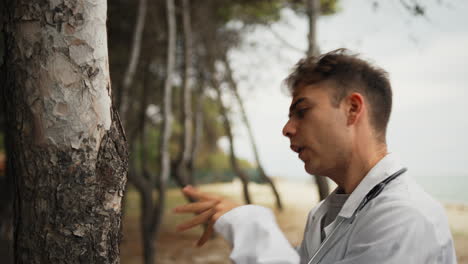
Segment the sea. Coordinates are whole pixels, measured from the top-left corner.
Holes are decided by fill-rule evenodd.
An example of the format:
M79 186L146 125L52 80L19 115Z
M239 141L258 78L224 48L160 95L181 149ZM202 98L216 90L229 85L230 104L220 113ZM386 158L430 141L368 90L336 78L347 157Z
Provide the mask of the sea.
M450 175L445 177L438 175L434 176L422 175L411 176L424 190L430 194L436 199L443 203L456 204L460 204L468 206L468 174L466 175ZM303 174L301 177L287 177L288 180L296 181L301 182L310 182L311 180L310 175L306 179ZM330 185L334 188L335 184L330 180Z
M468 175L451 175L444 177L439 175L437 176L431 176L425 175L423 176L414 176L414 180L420 184L424 189L425 191L429 193L434 197L439 200L446 203L452 203L463 204L468 205Z

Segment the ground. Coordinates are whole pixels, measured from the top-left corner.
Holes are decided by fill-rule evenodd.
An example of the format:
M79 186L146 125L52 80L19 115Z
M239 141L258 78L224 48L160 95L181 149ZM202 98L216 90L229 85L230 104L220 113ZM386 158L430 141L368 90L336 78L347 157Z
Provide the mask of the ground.
M179 264L191 263L218 264L231 263L228 258L230 250L229 245L219 236L214 238L201 248L195 246L198 237L201 233L201 228L180 233L175 232L175 226L188 217L172 214L172 208L186 202L178 189L173 189L168 192L168 203L161 233L157 243L157 263L162 264L181 263ZM279 224L292 244L297 245L301 241L306 218L309 210L317 203L317 196L315 192L315 186L311 183L275 180L285 207L283 211L274 210ZM133 191L129 191L126 204L126 211L123 223L123 239L121 247L121 264L127 264L142 263L142 252L140 240L138 195ZM468 205L447 204L446 209L455 243L458 261L459 264L468 264ZM241 202L241 187L239 181L234 183L205 185L200 187L204 191L221 194ZM273 208L274 204L273 195L267 185L250 184L250 188L254 203Z

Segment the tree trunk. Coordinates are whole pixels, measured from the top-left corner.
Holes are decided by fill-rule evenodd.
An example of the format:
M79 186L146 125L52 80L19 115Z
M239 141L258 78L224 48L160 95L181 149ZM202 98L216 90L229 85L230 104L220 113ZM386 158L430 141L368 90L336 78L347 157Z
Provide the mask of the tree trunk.
M183 109L182 114L182 150L176 166L176 170L174 175L179 185L186 186L189 182L189 172L189 162L192 158L192 146L193 122L192 99L191 95L192 83L191 81L192 77L192 36L190 16L190 5L189 0L183 0L182 2L184 47L184 69L183 80L182 105Z
M307 55L310 56L316 56L320 53L317 40L317 19L320 14L320 0L305 0L306 2L306 11L308 18L309 25L308 42L308 48Z
M8 2L8 16L6 31L6 81L5 92L8 126L7 131L12 148L9 157L16 188L15 199L15 263L119 263L119 250L121 218L121 201L126 181L127 165L127 152L125 136L116 111L112 107L107 48L106 17L107 1L73 1L17 0Z
M195 171L195 158L197 155L202 137L203 129L203 121L204 115L203 111L204 95L204 86L205 84L203 80L202 82L198 89L197 88L197 93L195 101L195 113L194 128L194 132L192 135L192 152L190 156L190 160L188 162L188 168L189 172L188 174L189 178L188 181L190 185L195 185L195 181L194 177Z
M155 239L156 239L153 226L154 226L154 219L153 215L154 207L154 203L152 195L152 187L149 189L145 189L144 191L140 191L141 199L141 219L142 223L141 225L142 229L143 255L145 264L154 264L155 262L156 251L155 246Z
M314 176L317 186L319 193L319 197L320 201L325 199L328 196L329 192L329 186L326 177L322 176Z
M132 171L129 175L128 179L130 184L136 184L132 181L136 178L133 174L137 173L134 168L136 166L134 165L136 157L135 150L135 144L139 135L140 145L141 146L140 153L141 165L142 171L139 172L141 176L146 167L147 161L147 145L145 145L146 139L146 109L148 105L149 96L150 88L150 71L149 69L150 61L148 58L145 62L145 70L143 84L143 90L140 97L139 102L139 109L137 115L137 124L132 127L127 127L128 134L127 135L129 152L134 154L130 160L130 167ZM122 202L122 217L124 217L126 210L126 206L127 196L124 196ZM146 186L146 188L152 189L152 186ZM128 189L128 184L125 188ZM133 177L129 176L132 174ZM140 190L137 188L138 192Z
M228 115L227 110L222 100L222 96L219 83L218 84L216 80L212 80L213 84L213 88L216 90L218 103L220 108L220 112L223 118L223 123L230 145L230 161L232 168L237 176L239 177L242 183L244 199L247 204L251 204L252 202L248 188L249 181L248 176L242 169L238 163L235 152L234 143L234 139L230 122Z
M140 205L141 215L140 217L141 239L143 250L143 255L144 263L154 263L154 252L155 250L154 235L151 229L153 221L152 213L154 208L153 203L152 190L153 192L153 185L150 185L149 178L144 176L144 171L139 173L137 171L135 165L136 161L134 157L130 162L129 174L128 175L130 181L134 185L138 192L140 196ZM135 146L132 144L131 152L134 153Z
M147 0L139 0L139 4L138 9L132 43L131 52L129 59L129 62L125 71L118 98L117 102L120 112L123 117L124 124L128 123L127 121L129 118L127 113L129 105L128 102L129 90L133 82L133 79L138 65L141 49L142 42L142 38L146 15L147 4Z
M155 239L159 232L164 212L165 206L167 182L169 177L171 168L169 146L172 129L172 81L175 65L176 31L176 20L174 0L166 0L168 34L167 57L167 71L164 85L163 104L162 112L163 119L160 148L160 172L156 181L155 177L151 177L150 184L152 186L157 185L158 193L158 198L153 210L145 213L151 213L151 218L152 220L147 234L144 234L148 240L145 245L145 253L144 255L146 264L153 264L156 257L156 253L154 247Z
M309 24L308 43L308 47L307 56L316 56L320 53L317 42L317 28L316 24L318 17L320 14L320 0L306 0L307 13ZM328 196L329 192L329 186L326 178L319 176L313 175L316 182L319 194L319 199L322 200Z
M170 158L169 145L172 132L172 121L173 117L172 110L172 78L174 72L175 60L176 34L176 26L175 13L174 0L166 0L168 21L168 36L167 69L167 73L164 86L163 115L163 123L160 150L161 155L160 164L160 169L161 169L158 180L159 192L160 198L158 202L159 203L160 213L158 214L156 226L159 226L159 221L162 216L164 206L163 199L164 195L162 195L165 191L165 187L170 174Z
M235 96L236 100L238 103L240 108L243 121L246 126L254 154L255 159L258 167L258 171L262 179L269 184L272 190L276 200L276 205L279 210L283 209L280 196L274 183L271 178L267 176L264 170L260 160L257 147L250 124L244 105L237 88L237 84L233 77L233 73L231 68L226 53L223 56L223 62L226 70L226 74L227 80L231 89Z

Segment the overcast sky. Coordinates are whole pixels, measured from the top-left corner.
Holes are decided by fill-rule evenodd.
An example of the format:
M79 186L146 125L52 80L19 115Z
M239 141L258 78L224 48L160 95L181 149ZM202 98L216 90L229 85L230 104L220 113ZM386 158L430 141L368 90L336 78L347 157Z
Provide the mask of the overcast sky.
M321 50L328 51L336 48L345 47L360 54L389 72L394 92L394 104L388 132L389 150L398 154L413 173L446 176L468 176L468 91L468 1L458 0L428 0L420 2L426 4L427 18L412 17L397 0L379 1L379 8L374 10L370 0L341 0L341 12L336 15L320 18L318 25L318 37ZM259 28L249 33L245 45L229 55L234 65L236 79L240 80L240 87L259 147L261 159L268 173L275 176L299 178L309 178L303 168L303 164L289 148L289 141L281 135L281 129L286 121L290 99L280 85L291 68L304 54L286 46L272 34L271 29ZM280 22L270 28L298 49L306 50L307 21L289 11L285 11ZM236 129L236 145L239 156L252 160L252 152L245 131L238 118Z

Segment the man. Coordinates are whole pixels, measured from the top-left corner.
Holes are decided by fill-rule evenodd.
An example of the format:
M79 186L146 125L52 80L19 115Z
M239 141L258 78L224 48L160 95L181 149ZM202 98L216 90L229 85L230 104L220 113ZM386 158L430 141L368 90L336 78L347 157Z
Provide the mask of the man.
M305 170L310 174L328 177L338 185L337 189L309 213L302 244L295 250L291 247L279 229L270 210L259 206L251 205L240 206L224 199L199 192L191 187L184 188L184 193L200 201L177 207L174 212L185 213L198 213L195 217L178 227L180 231L205 223L210 224L197 244L204 244L214 228L233 246L230 258L237 263L457 263L452 239L443 207L415 184L394 155L388 153L386 142L386 131L392 104L392 91L386 72L353 55L348 54L347 50L341 49L316 57L310 57L300 61L285 82L293 95L289 113L289 119L282 132L291 141L291 148L304 163Z

